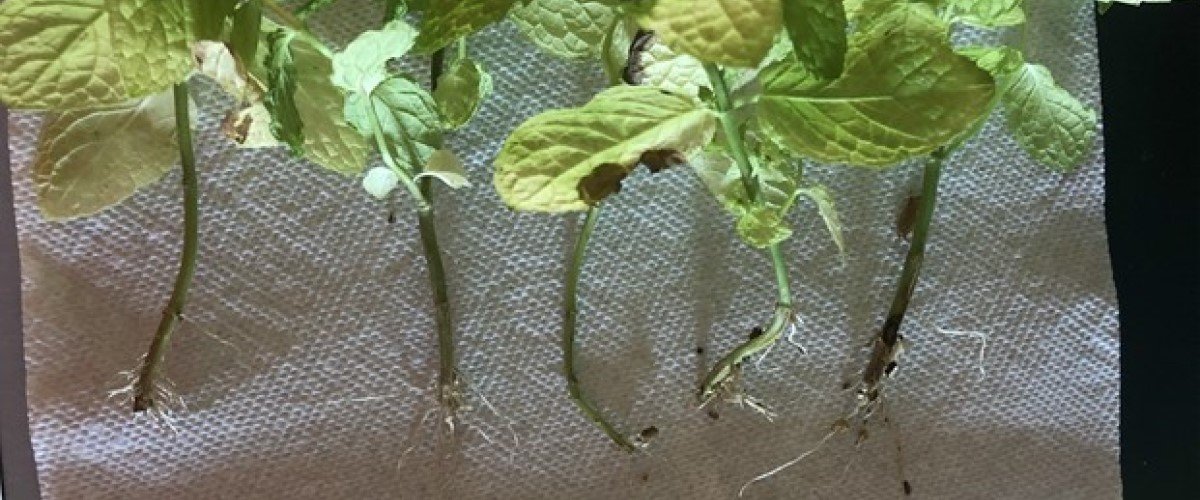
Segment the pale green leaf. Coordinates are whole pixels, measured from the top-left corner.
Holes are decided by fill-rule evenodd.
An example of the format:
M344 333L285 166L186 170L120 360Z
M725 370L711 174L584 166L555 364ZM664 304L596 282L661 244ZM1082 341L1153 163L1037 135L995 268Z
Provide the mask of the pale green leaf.
M480 64L469 58L455 61L439 79L437 88L433 93L433 97L447 126L454 128L462 127L474 116L482 102L493 90L492 78Z
M303 131L301 150L306 158L330 170L347 175L357 174L363 170L370 150L362 136L342 117L346 100L341 90L331 82L332 62L327 51L320 43L302 35L290 35L291 42L277 49L281 51L286 50L291 62L289 66L299 69L291 77L294 82L294 94L285 98L292 102L296 113L288 120L297 119ZM268 97L279 90L280 86L272 83ZM273 111L274 128L281 116ZM270 103L269 97L264 103Z
M581 108L549 111L527 120L508 137L496 160L495 186L506 204L515 209L544 212L559 212L585 210L590 206L579 191L586 178L595 174L617 181L636 166L643 153L648 151L669 150L681 152L685 157L710 142L715 129L715 118L710 110L702 107L689 97L670 94L658 89L643 87L617 86L603 91Z
M929 11L900 5L856 34L852 39L844 74L834 81L823 81L793 62L778 63L762 74L763 94L759 100L757 122L763 135L798 153L826 162L877 166L890 165L910 157L928 153L970 128L987 112L995 87L992 78L968 59L955 53L948 42L947 27Z
M766 56L782 27L782 16L780 0L658 0L646 7L639 7L638 20L642 26L653 31L669 46L677 52L694 56L702 61L736 67L754 68Z
M80 110L48 115L38 141L37 153L32 170L41 212L47 219L60 220L92 215L127 198L138 189L155 182L171 169L179 157L175 136L175 121L172 92L160 94L102 109Z
M377 121L384 139L399 150L396 159L412 172L417 172L424 166L434 152L441 147L442 139L441 135L442 127L441 120L432 97L417 84L404 78L392 77L379 84L369 97L359 93L350 94L346 99L345 112L346 119L366 137L373 137L375 133L372 114Z
M528 5L515 5L509 13L509 17L528 38L545 51L559 57L577 59L599 57L607 32L618 16L615 8L595 0L530 0Z
M700 95L700 89L710 87L708 77L701 62L692 56L677 53L656 38L641 54L640 67L641 85L653 86L664 89L670 92L696 97Z
M945 7L953 18L974 25L991 27L1012 26L1023 24L1026 18L1023 8L1024 0L944 0Z
M114 53L122 73L126 94L131 97L143 96L158 92L185 79L192 69L188 27L191 22L186 5L180 0L107 0L114 41Z
M384 29L363 32L343 50L333 56L333 82L346 91L369 94L382 82L388 78L387 62L405 55L412 47L417 35L416 31L402 20L396 20L385 25Z
M744 206L749 203L741 178L740 171L736 167L733 159L726 153L715 148L697 153L689 159L689 163L702 182L725 209L736 215L744 211Z
M383 200L387 198L394 189L398 186L400 179L399 175L391 169L386 167L375 167L367 171L362 181L362 185L369 194L379 200Z
M416 43L415 50L419 53L428 54L445 47L458 39L469 35L491 24L502 20L518 0L438 0L430 3L424 14Z
M798 61L813 73L825 79L836 79L843 71L847 46L847 19L842 0L782 0L784 23L791 41L794 45L794 52Z
M1041 65L1026 63L1020 53L1014 49L1002 47L998 48L964 49L964 53L975 59L981 67L995 74L1000 86L1000 97L1008 128L1024 149L1040 162L1065 170L1078 166L1090 152L1096 136L1097 115L1055 82L1049 70Z
M156 93L186 78L192 67L188 42L189 12L181 1L141 0L8 0L0 4L0 101L16 108L70 109L123 103L130 98Z
M796 190L796 195L806 197L814 202L825 225L840 253L844 255L846 250L842 227L832 194L828 189L820 185L813 185Z
M735 227L736 231L742 240L751 246L757 248L765 248L779 243L789 238L794 233L778 211L763 206L755 206L747 209L737 218Z
M469 187L470 183L466 175L465 169L460 159L450 151L440 148L431 154L423 170L416 178L429 177L438 179L453 189Z

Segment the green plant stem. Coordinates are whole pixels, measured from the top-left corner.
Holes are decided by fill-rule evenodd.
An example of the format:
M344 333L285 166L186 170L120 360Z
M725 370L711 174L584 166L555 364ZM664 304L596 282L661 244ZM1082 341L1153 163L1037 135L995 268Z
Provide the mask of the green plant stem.
M436 229L436 221L433 209L434 200L433 179L428 176L418 179L420 193L425 202L425 207L418 212L419 231L428 265L429 278L433 292L437 323L440 361L439 380L442 403L453 410L461 404L462 398L456 366L455 340L444 266L440 250ZM441 47L431 55L430 85L431 91L436 89L444 67L445 49ZM419 165L415 157L412 164Z
M744 359L768 348L781 338L793 321L793 306L786 263L779 243L768 248L775 274L778 298L772 320L761 334L741 344L718 362L705 378L702 384L700 398L706 400L716 393L730 378ZM738 166L747 195L752 203L757 203L760 190L741 134L733 117L729 89L720 68L713 64L704 64L713 88L717 114L729 150Z
M751 202L757 202L759 189L750 160L745 148L742 136L732 115L732 103L729 89L721 70L717 65L706 63L704 67L712 86L717 106L717 116L731 153L739 169L743 185Z
M933 153L925 163L923 176L921 198L914 226L910 247L907 253L895 294L885 322L874 343L871 358L863 376L864 388L870 401L877 397L877 388L887 369L887 365L894 360L896 347L900 338L899 331L908 309L921 271L933 214L936 206L939 183L944 163L950 151L947 147Z
M146 356L134 388L133 411L139 412L154 408L156 403L158 374L161 370L170 341L181 319L195 270L198 250L199 224L199 192L190 125L188 85L184 82L174 86L174 104L176 125L182 168L182 180L184 196L184 232L183 247L178 271L173 290Z
M468 58L469 54L468 47L468 41L467 37L463 37L456 43L457 61L462 61Z
M577 237L571 260L568 264L564 295L564 318L562 339L563 361L563 369L567 384L567 389L569 396L579 409L615 443L626 451L632 451L636 449L632 442L605 419L599 410L589 402L583 393L575 369L576 353L575 355L578 312L578 288L580 276L585 262L588 244L597 224L600 213L600 206L596 205L589 209Z
M431 185L423 182L428 178L414 180L410 172L399 165L384 137L378 117L372 109L368 115L377 147L386 165L394 171L414 201L418 218L418 225L433 295L439 352L439 374L438 383L439 401L452 416L462 404L462 397L456 364L453 324L444 266L436 230ZM410 146L407 150L412 165L420 164L414 150Z

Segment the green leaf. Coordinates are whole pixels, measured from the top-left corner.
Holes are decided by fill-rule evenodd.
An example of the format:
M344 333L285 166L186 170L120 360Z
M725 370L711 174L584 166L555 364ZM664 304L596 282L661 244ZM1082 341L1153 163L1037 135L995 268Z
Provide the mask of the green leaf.
M1007 47L963 49L963 53L972 58L984 69L994 74L1000 83L1000 97L1004 110L1007 127L1024 149L1038 161L1063 170L1070 170L1079 165L1090 152L1096 136L1097 115L1055 82L1049 70L1043 66L1025 62L1019 51Z
M628 174L637 164L643 152L659 150L679 151L687 156L710 142L715 130L715 116L690 98L647 87L616 86L603 91L581 108L548 111L527 120L508 137L496 160L495 186L506 204L517 210L556 212L587 210L589 204L580 191L597 192L587 179L594 174L619 181L617 174Z
M92 215L127 198L138 189L156 182L175 164L179 157L175 136L175 121L172 92L164 93L102 109L78 110L49 115L43 125L32 170L41 212L47 219L60 220Z
M140 0L9 0L0 3L0 101L14 108L71 109L124 103L129 98L156 93L186 78L192 67L188 42L189 13L180 1Z
M642 26L653 31L669 46L677 52L694 56L702 61L736 67L754 68L766 56L782 27L782 16L780 0L658 0L645 7L633 7L640 10L637 17Z
M279 29L267 35L268 51L266 58L266 65L268 72L268 90L264 98L264 103L272 118L271 129L276 138L288 145L293 153L299 155L304 152L304 124L296 105L297 77L297 67L291 48L291 42L296 38L296 33L286 29Z
M844 0L844 7L848 20L854 20L869 19L881 12L885 11L897 2L895 0ZM903 1L916 1L914 0L900 0Z
M756 206L748 209L737 218L735 227L736 231L743 241L755 248L766 248L779 243L789 238L794 233L778 211L766 207Z
M457 189L470 186L464 167L460 159L450 151L443 149L439 149L430 156L423 170L416 178L429 177L438 179L453 189Z
M474 115L483 101L493 90L492 78L478 62L468 58L455 61L445 73L440 77L433 97L447 126L454 129L464 126Z
M1023 8L1024 0L944 0L945 7L953 18L972 25L991 27L1013 26L1023 24L1026 18Z
M261 0L249 0L233 13L233 25L230 40L231 52L241 61L245 61L247 65L256 60L261 30L262 18L262 11Z
M418 53L429 54L504 18L511 8L516 4L518 0L437 0L428 6L423 17L415 49Z
M955 53L948 42L948 28L927 10L901 4L864 28L852 38L844 74L834 81L823 81L794 62L782 62L767 69L762 76L763 92L759 100L757 122L761 133L784 147L825 162L883 166L932 151L968 129L986 113L995 89L993 79L968 59Z
M794 51L799 62L807 69L825 79L834 79L842 74L847 48L847 19L842 0L782 0L784 25L794 46Z
M416 31L401 19L388 23L383 29L363 32L343 50L333 56L333 82L348 92L370 94L380 83L389 78L386 62L405 55L412 47L417 35Z
M364 139L345 119L343 115L346 97L331 81L333 69L328 51L319 42L301 35L291 44L296 66L299 70L295 94L298 113L304 125L304 147L305 157L327 169L345 175L356 175L364 169L370 149Z
M528 4L514 6L509 13L509 17L528 38L545 51L555 56L574 59L595 58L601 56L601 49L609 28L617 18L616 8L594 0L530 0Z
M441 130L441 120L432 97L416 83L401 77L392 77L378 85L370 96L359 93L350 94L346 99L345 110L346 119L366 137L373 137L375 132L371 112L378 120L383 138L390 144L398 148L400 154L394 158L412 172L419 172L442 143Z
M845 255L846 247L840 220L832 194L826 187L818 185L797 189L796 195L806 197L814 202L823 221L840 254Z

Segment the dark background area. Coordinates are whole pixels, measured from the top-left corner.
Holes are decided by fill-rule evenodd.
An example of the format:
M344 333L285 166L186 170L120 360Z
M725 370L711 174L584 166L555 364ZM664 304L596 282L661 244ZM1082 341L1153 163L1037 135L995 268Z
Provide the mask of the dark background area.
M1120 311L1121 347L1121 461L1126 499L1199 498L1197 479L1200 474L1200 243L1200 48L1200 1L1187 0L1169 5L1115 6L1099 19L1104 135L1106 143L1106 216Z
M1099 19L1107 189L1106 214L1120 309L1122 373L1121 461L1126 499L1198 498L1200 467L1200 0L1182 0L1169 5L1115 6ZM7 168L0 168L0 471L5 500L36 499L37 489L25 423L23 361L20 336L19 272ZM7 164L6 121L0 110L0 166Z

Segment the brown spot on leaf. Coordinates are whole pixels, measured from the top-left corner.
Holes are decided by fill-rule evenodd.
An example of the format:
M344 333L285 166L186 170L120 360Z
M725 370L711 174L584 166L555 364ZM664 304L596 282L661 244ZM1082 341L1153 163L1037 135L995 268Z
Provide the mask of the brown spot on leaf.
M681 152L673 150L650 150L643 153L640 158L640 162L644 164L653 174L669 168L686 164L686 159Z
M580 199L589 205L595 205L607 197L620 192L622 180L628 175L627 169L619 164L611 163L605 163L597 167L592 173L581 179L577 187Z

